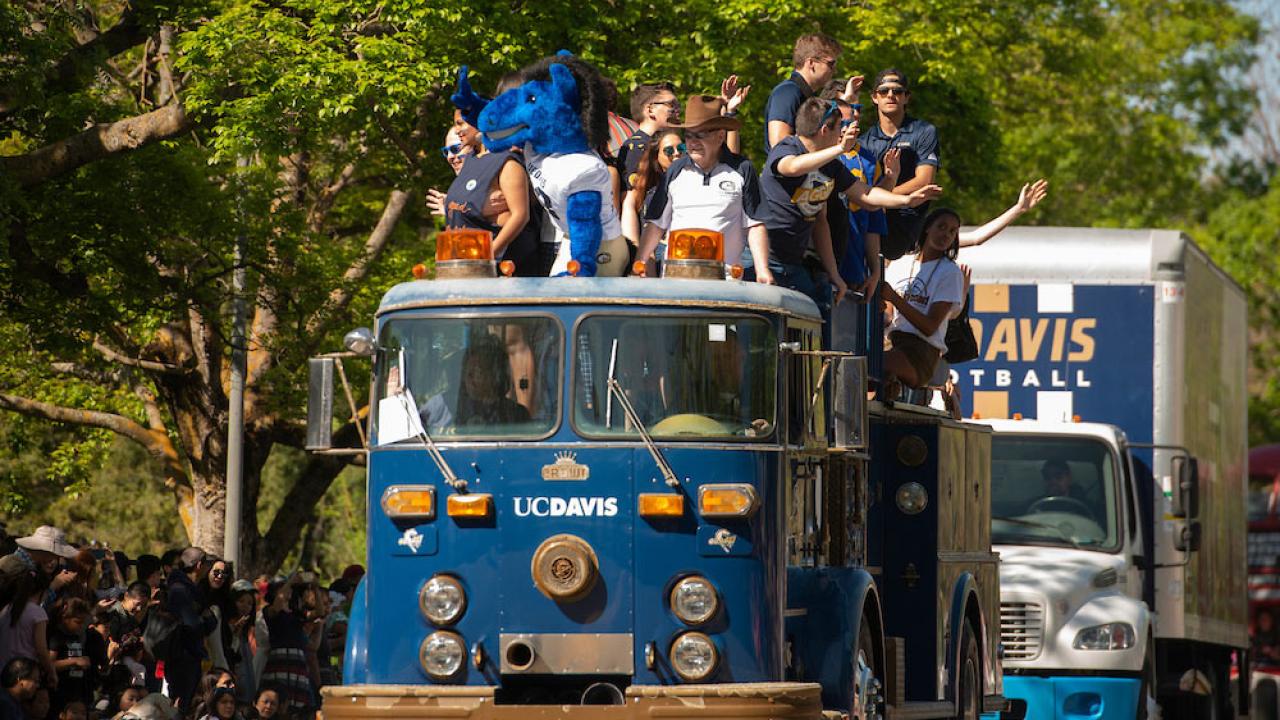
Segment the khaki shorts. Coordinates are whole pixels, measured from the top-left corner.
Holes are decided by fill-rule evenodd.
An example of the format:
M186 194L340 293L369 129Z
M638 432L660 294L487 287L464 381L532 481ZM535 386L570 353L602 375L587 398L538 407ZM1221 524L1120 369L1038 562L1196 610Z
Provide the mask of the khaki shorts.
M919 336L912 333L901 331L890 332L889 338L892 345L892 349L898 351L905 357L916 373L917 387L925 387L932 377L942 355L941 351Z

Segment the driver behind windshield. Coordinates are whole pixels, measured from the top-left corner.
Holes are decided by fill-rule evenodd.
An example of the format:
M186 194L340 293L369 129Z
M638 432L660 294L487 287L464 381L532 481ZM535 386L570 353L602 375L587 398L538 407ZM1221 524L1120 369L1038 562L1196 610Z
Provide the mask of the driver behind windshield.
M510 363L504 342L496 336L484 331L472 334L472 341L465 354L462 366L462 385L459 391L456 418L459 427L526 423L530 421L530 415L525 407L509 397L514 391Z
M1048 460L1041 466L1041 475L1044 482L1044 495L1032 503L1033 506L1049 498L1062 497L1076 501L1092 515L1093 511L1092 505L1083 491L1073 480L1071 471L1066 462L1059 460ZM1062 509L1070 512L1068 506Z

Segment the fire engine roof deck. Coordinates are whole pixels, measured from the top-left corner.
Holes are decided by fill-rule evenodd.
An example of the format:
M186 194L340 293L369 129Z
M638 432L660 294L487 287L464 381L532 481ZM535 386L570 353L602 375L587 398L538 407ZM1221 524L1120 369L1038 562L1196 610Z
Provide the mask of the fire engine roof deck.
M731 309L765 311L820 322L820 317L814 303L800 292L753 282L679 279L647 280L632 278L564 278L489 278L406 282L393 287L384 295L378 312L379 316L399 310L460 305L471 307L536 303L551 304L652 306L656 304L704 309Z

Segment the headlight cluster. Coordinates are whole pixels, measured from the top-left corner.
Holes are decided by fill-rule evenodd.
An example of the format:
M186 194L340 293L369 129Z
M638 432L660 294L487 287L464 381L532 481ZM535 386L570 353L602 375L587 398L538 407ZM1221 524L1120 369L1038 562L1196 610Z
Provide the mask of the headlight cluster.
M720 601L716 588L707 578L697 575L691 575L678 580L672 588L669 599L673 614L684 624L695 627L703 625L715 617L719 610ZM695 682L703 680L712 675L718 664L718 651L715 644L709 636L701 632L690 631L677 635L671 645L669 655L671 666L683 680Z
M1081 650L1119 650L1131 648L1135 643L1135 632L1133 626L1124 622L1116 622L1085 628L1078 633L1073 644L1074 649Z
M454 625L465 613L467 602L466 594L459 579L449 575L435 575L425 583L419 595L419 606L425 618L434 625L441 627ZM467 655L464 639L454 631L440 630L429 635L420 646L420 663L427 675L437 680L446 680L457 674L461 669Z

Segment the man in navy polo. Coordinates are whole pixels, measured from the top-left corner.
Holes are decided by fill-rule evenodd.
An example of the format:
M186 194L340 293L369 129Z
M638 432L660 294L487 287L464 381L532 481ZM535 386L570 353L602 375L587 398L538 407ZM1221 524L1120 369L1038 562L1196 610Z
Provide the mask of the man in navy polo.
M769 152L783 138L795 134L796 113L801 104L826 85L833 77L836 63L842 51L840 44L833 38L825 34L818 33L800 36L796 41L793 52L793 71L788 79L781 82L773 89L767 102L765 130L765 153ZM855 80L860 86L861 77L851 79L851 85Z
M929 122L906 115L910 94L907 75L891 67L879 73L873 86L872 99L878 110L878 123L872 126L862 138L862 145L882 160L888 150L895 148L900 151L900 172L893 193L908 195L920 188L934 183L940 161L936 128ZM885 211L889 234L882 239L881 251L885 258L891 261L899 258L916 247L929 206L927 202L919 206Z
M904 207L924 203L942 193L937 185L928 185L908 195L902 195L869 185L865 180L856 180L838 157L854 148L858 136L852 126L840 129L842 116L836 102L809 97L796 112L796 135L782 138L769 154L761 176L762 203L769 240L769 268L777 284L800 291L811 297L826 317L830 309L831 291L826 282L818 283L802 262L811 243L831 284L836 288L835 303L841 300L847 288L838 271L825 214L828 200L833 192L845 193L853 202L865 207ZM753 258L755 265L762 260Z

